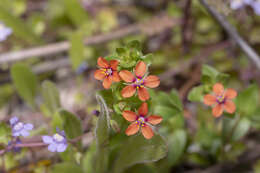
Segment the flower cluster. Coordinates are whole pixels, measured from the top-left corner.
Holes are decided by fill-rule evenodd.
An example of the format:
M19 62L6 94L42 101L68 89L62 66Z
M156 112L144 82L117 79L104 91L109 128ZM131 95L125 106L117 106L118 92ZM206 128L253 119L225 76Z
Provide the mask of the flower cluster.
M247 5L252 7L250 8L253 8L254 12L258 15L260 15L260 1L258 0L232 0L230 4L230 7L235 10L242 8Z
M61 131L57 130L57 133L52 136L42 136L42 139L45 144L48 144L48 150L52 152L64 152L66 149L68 145L67 142L66 136L64 131Z
M22 143L20 139L18 138L21 136L25 137L29 136L29 130L30 132L33 128L33 125L29 123L24 123L20 121L18 117L13 117L9 120L12 130L12 135L14 138L13 140L9 141L8 146L13 146L15 147L12 147L13 151L19 151L20 149L21 148L14 146L17 145L15 144L20 144ZM64 131L59 131L61 130L57 129L57 133L52 136L42 136L43 143L44 143L50 146L48 146L48 150L52 152L64 152L68 146L66 136Z
M159 86L160 82L159 77L152 75L148 75L147 66L143 61L139 61L136 65L132 72L128 70L122 69L119 73L117 69L120 61L114 60L108 61L104 58L100 57L97 62L99 69L95 71L94 77L98 80L103 81L103 85L105 89L109 89L113 82L119 82L122 80L125 82L124 85L127 85L121 90L121 94L123 98L129 98L133 96L137 93L138 97L143 103L139 109L137 114L131 111L125 110L123 113L123 117L128 121L133 123L127 128L125 133L129 136L137 133L140 128L143 135L146 139L151 139L154 134L151 126L159 124L162 120L162 117L156 115L152 115L148 117L145 116L148 114L148 106L145 101L149 100L150 96L147 88L155 88Z
M216 83L213 87L213 94L208 94L204 96L204 104L211 106L213 106L212 113L215 117L217 117L221 116L224 110L231 114L235 112L236 108L235 104L234 103L232 100L233 99L237 96L237 92L233 89L229 88L226 90L224 90L224 88L222 84L220 83Z
M8 36L12 34L12 29L7 27L1 22L0 23L0 42L5 41L6 40Z

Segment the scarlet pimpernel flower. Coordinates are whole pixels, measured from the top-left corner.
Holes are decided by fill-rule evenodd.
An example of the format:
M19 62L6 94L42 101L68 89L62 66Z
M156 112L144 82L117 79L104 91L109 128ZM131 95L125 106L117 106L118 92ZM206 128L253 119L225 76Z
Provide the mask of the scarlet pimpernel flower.
M143 61L139 61L135 68L135 73L133 74L129 71L128 70L124 70L120 71L119 75L123 81L127 82L127 86L123 88L123 89L121 92L122 96L126 98L132 97L136 92L137 89L139 99L143 101L145 101L149 99L150 97L146 87L151 88L155 88L159 86L160 82L159 78L157 76L151 75L147 75L146 70L147 72L146 65Z
M95 79L103 81L103 86L105 89L109 89L113 81L114 82L119 82L120 80L120 78L117 71L117 67L119 63L117 60L114 60L108 61L105 59L101 57L99 57L97 62L98 64L99 69L95 71L94 78L95 76Z
M213 94L208 94L204 96L204 104L208 105L213 106L212 113L215 117L217 117L221 116L224 110L229 113L234 113L236 109L236 107L233 101L231 100L233 99L237 96L237 92L233 89L229 88L225 90L224 89L223 85L220 83L216 83L213 87Z
M139 130L141 127L141 131L143 135L146 139L150 139L153 137L154 133L151 127L151 125L155 125L159 124L162 120L162 117L157 115L153 115L147 116L148 112L148 107L147 103L142 103L142 104L138 110L138 114L134 113L136 112L129 111L127 110L123 112L123 116L127 121L132 122L128 127L125 132L128 136L136 134Z

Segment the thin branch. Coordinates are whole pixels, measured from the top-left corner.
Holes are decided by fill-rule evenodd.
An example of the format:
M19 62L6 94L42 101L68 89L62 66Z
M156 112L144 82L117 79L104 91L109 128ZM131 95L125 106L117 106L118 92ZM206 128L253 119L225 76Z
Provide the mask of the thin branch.
M0 156L11 150L16 147L23 148L29 148L40 147L44 147L48 145L42 142L43 141L39 141L37 142L28 142L19 144L15 144L8 146L4 149L0 150ZM93 136L91 132L87 132L80 136L70 140L68 140L68 142L73 143L74 143L81 140L84 136L85 137L89 139L88 141L88 145L93 140Z
M164 30L172 27L180 23L180 20L174 19L166 15L160 15L153 18L149 21L144 23L133 24L116 30L108 33L89 37L84 40L84 44L87 45L95 45L107 42L112 40L116 40L130 35L134 35L141 34L150 35L155 34ZM52 43L45 46L43 46L17 51L0 54L0 64L6 63L10 63L27 59L34 57L42 57L46 56L46 58L52 58L52 57L48 55L51 55L59 53L66 51L70 48L70 42L68 41L65 41L57 43Z
M245 40L243 40L237 32L235 28L228 22L224 16L219 13L212 7L207 3L207 0L200 0L201 3L208 11L219 23L230 36L236 43L244 52L251 61L255 64L259 71L260 69L260 58L258 54L247 44Z

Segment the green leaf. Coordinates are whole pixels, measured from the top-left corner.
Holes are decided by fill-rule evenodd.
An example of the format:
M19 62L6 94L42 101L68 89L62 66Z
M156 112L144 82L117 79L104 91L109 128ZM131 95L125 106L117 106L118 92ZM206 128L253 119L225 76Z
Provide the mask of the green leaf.
M192 89L188 94L188 100L194 102L192 101L197 102L201 102L203 100L203 96L204 88L203 86L199 86L192 88Z
M80 1L76 0L64 0L65 7L66 11L66 14L69 18L75 25L80 26L85 23L88 19L88 15L80 3Z
M238 140L244 136L249 131L251 123L249 122L251 121L246 118L242 118L237 125L232 136L233 141L234 140Z
M44 81L42 84L42 94L44 102L44 103L51 113L54 114L60 107L61 109L60 101L59 92L55 85L55 84L50 81Z
M177 91L176 90L172 90L170 93L169 98L169 102L177 108L180 110L178 111L183 111L183 107L181 99L180 99Z
M236 101L238 110L241 114L242 115L252 115L256 110L259 104L259 87L256 85L252 85L245 89L245 90L240 92L238 96Z
M104 100L101 95L96 95L96 98L100 107L100 113L95 131L96 141L97 147L97 151L95 161L95 172L98 173L103 173L107 171L108 164L108 160L109 148L108 149L109 140L110 120L108 108Z
M84 173L80 166L76 164L69 162L63 162L65 163L60 163L53 166L53 168L51 172L54 173L73 173L71 172L76 173Z
M8 125L4 122L0 122L0 143L4 143L7 144L9 140L8 136L10 136L11 130Z
M141 51L142 47L141 48L141 44L138 40L134 40L129 42L128 42L126 46L128 49L135 49L139 51Z
M30 43L36 43L41 42L40 38L35 35L30 27L25 24L25 21L12 15L9 11L1 6L0 7L0 21L4 23L5 23L5 25L11 28L12 28L14 35L24 40L29 42Z
M202 75L211 77L212 78L216 78L219 73L217 70L212 67L208 65L205 65L205 63L202 67Z
M72 139L77 137L81 135L82 135L83 130L82 132L82 130L81 121L73 114L65 110L61 110L60 112L59 110L59 113L61 117L63 120L63 127L65 131L66 135L69 139Z
M126 55L127 53L126 49L122 47L120 48L116 48L116 52L118 56Z
M33 107L35 108L36 106L35 99L34 101L38 88L38 83L36 75L32 72L28 66L21 64L14 64L11 68L11 76L16 89L19 95L29 104Z
M186 131L178 129L180 130L176 130L173 134L169 136L169 148L168 159L171 165L176 165L176 164L179 160L183 154L186 146L187 140L187 136Z
M84 48L83 37L83 33L79 32L75 32L77 33L72 34L70 38L70 41L71 45L69 53L70 57L70 59L73 69L75 70L81 65L84 60Z
M125 142L119 150L119 155L116 160L114 164L114 173L120 173L124 171L127 168L136 164L140 163L144 163L155 162L161 159L166 156L167 152L167 147L166 143L163 138L159 135L155 134L152 139L148 140L146 139L139 133L138 135L132 136Z

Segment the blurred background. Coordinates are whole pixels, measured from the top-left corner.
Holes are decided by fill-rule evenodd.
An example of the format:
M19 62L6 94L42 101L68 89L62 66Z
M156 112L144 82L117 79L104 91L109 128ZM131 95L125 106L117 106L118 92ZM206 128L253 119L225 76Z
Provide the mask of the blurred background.
M154 164L141 164L128 168L125 172L176 172L180 173L213 172L260 172L260 145L259 141L260 115L259 98L260 71L241 48L236 43L200 2L196 0L0 0L0 21L4 26L12 29L12 33L0 43L0 144L8 143L5 124L14 115L19 116L22 120L32 122L36 128L31 136L50 131L49 126L53 119L51 113L42 102L42 97L38 96L41 91L35 90L35 104L40 105L36 108L31 104L26 103L19 95L20 89L16 88L10 75L10 67L16 63L22 63L28 66L37 77L38 82L49 80L56 84L60 97L60 103L62 107L78 116L82 123L83 131L87 133L94 129L97 117L98 106L95 97L95 92L103 86L92 77L96 67L97 57L113 55L117 47L122 47L132 40L140 41L143 54L153 53L152 64L149 68L150 72L160 77L161 82L160 87L156 89L167 93L176 92L183 104L183 113L177 113L164 105L157 109L158 113L163 114L165 121L160 130L169 141L169 157L167 161L162 160ZM228 153L224 157L221 153L219 130L220 123L211 114L211 110L201 103L192 101L200 101L203 96L199 89L203 64L207 64L213 67L218 71L229 75L228 86L239 91L244 90L242 100L237 106L246 107L243 122L234 128L237 136L223 149ZM231 1L219 0L208 0L208 5L225 18L237 31L242 38L258 53L260 52L260 18L249 5L236 10L230 8ZM66 158L48 152L44 149L26 149L17 154L8 153L5 158L5 164L1 172L51 172L50 167ZM84 152L73 155L77 163L89 150L89 146L93 139L93 135L89 135L83 140ZM192 96L189 93L193 87L197 87ZM166 96L161 93L161 99Z

